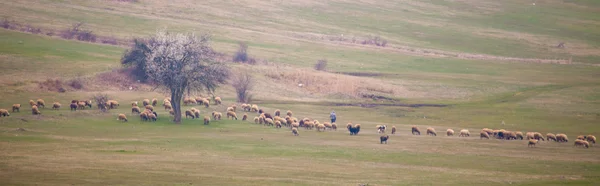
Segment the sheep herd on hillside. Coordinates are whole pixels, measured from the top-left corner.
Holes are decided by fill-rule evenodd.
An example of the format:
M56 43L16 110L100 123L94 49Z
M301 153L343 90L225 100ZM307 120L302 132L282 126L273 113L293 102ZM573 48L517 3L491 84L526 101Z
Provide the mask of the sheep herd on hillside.
M256 124L278 128L289 128L294 136L300 136L299 129L314 130L321 132L329 130L337 130L337 123L321 122L315 119L303 118L301 120L293 116L292 110L287 110L284 116L279 109L275 110L273 115L264 111L255 104L244 104L239 105L244 112L241 121L248 121L248 112L258 114L251 122ZM483 128L479 134L479 139L489 139L494 138L504 140L528 140L528 147L535 147L539 141L553 141L559 143L564 143L569 141L566 134L559 134L547 133L545 137L540 132L528 132L524 134L520 131L508 131L503 129L495 130L487 128ZM138 114L141 121L146 121L150 122L157 121L159 115L155 112L155 108L158 104L158 99L144 99L139 106L137 101L131 103L131 114ZM596 143L596 137L592 135L579 135L574 142L574 146L587 148ZM189 98L183 98L183 104L187 106L194 105L199 105L209 109L210 105L210 99L201 97ZM72 100L69 106L72 111L83 110L92 108L92 100ZM32 115L42 115L41 108L46 108L46 103L42 98L35 101L30 99L29 103ZM238 106L234 104L224 110L227 119L238 120L237 111ZM387 125L376 125L377 133L381 134L380 139L381 144L386 144L390 137L386 135ZM207 125L213 120L221 120L223 113L217 111L213 111L210 116L203 116L203 123ZM185 118L200 119L200 110L193 107L184 111ZM347 123L346 128L351 135L358 135L361 129L361 125L357 124ZM120 106L119 102L115 100L109 100L104 103L97 105L110 109L115 109ZM172 115L174 114L170 98L165 98L162 102L162 107ZM463 129L458 132L458 137L470 137L471 135L468 129ZM437 136L436 130L431 126L426 129L426 135L433 136ZM118 113L117 120L124 122L129 121L126 114ZM416 126L412 126L411 131L412 135L421 135L421 130ZM22 104L12 104L12 112L20 112ZM0 109L0 117L6 117L10 116L10 112L5 109ZM51 109L56 110L60 109L62 105L58 102L53 102ZM455 136L454 129L446 129L446 136ZM222 101L220 97L215 97L213 101L215 105L221 105ZM395 135L397 131L396 126L391 126L391 134ZM140 107L145 108L142 112Z

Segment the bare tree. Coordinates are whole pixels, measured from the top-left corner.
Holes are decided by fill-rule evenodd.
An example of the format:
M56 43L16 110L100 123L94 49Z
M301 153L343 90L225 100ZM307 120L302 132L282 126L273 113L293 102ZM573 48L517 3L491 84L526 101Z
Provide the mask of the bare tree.
M244 71L244 72L236 74L232 80L232 86L235 88L237 95L238 102L245 103L246 103L250 102L251 98L251 96L250 92L253 88L254 84L254 80L251 75L251 74L246 71Z
M147 56L146 69L148 77L160 87L164 88L171 93L172 104L175 116L173 121L176 123L181 123L181 102L183 95L186 90L197 91L205 89L212 91L220 84L224 84L230 73L223 63L214 62L214 50L209 46L210 35L202 35L199 37L191 33L184 34L180 33L170 33L164 30L159 30L155 35L149 38L148 43L148 47L150 51Z
M108 95L106 94L102 94L101 93L93 95L91 100L93 100L96 104L97 102L98 109L103 112L107 112L108 110L106 103L109 99ZM91 109L91 106L90 107Z

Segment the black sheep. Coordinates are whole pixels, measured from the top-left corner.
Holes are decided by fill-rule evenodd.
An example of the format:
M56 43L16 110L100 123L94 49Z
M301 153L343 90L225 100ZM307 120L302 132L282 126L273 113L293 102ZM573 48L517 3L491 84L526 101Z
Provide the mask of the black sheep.
M381 136L380 139L380 144L383 144L385 142L386 145L387 143L388 138L389 140L389 135L384 135L386 136Z

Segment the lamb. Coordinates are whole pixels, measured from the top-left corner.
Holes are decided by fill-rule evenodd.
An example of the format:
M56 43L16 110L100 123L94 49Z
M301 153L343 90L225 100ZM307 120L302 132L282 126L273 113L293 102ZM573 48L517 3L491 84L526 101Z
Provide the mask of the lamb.
M137 114L141 113L140 110L141 109L137 106L133 106L131 110L131 112L132 114L137 113Z
M337 131L337 125L334 123L332 123L331 126L333 130Z
M420 131L417 126L412 126L412 130L411 128L412 132L412 133L414 136L416 132L417 135L420 135Z
M391 130L391 134L395 134L397 129L396 128L395 126L392 126Z
M534 139L530 139L528 143L528 147L535 147L535 146L538 142L539 140Z
M125 115L126 114L119 114L117 120L121 121L126 122L128 121Z
M447 129L447 136L453 136L454 134L454 130L452 129Z
M276 111L275 109L274 115L276 116L280 116L280 111L278 108Z
M227 118L228 118L232 117L230 118L233 119L235 118L235 120L238 120L236 113L232 111L228 111L227 114Z
M210 117L206 116L205 115L203 121L204 119L204 125L208 125L210 121Z
M299 135L298 130L298 128L294 127L292 129L292 133L294 136L298 136Z
M54 102L53 105L52 109L58 110L61 106L62 105L58 102Z
M534 139L539 140L545 141L545 140L542 134L538 132L535 132L534 135Z
M31 106L37 105L35 104L37 103L33 100L29 100L30 107Z
M78 105L77 103L71 103L70 106L71 111L75 110L76 112Z
M480 139L486 138L487 139L491 138L490 137L489 134L485 131L482 130L480 133Z
M587 137L586 135L586 140L591 143L595 144L596 140L596 137L593 135L588 135Z
M12 112L15 112L15 110L18 112L20 112L21 104L13 104L12 107Z
M246 121L248 117L248 114L246 113L244 113L242 120L242 121Z
M41 113L36 105L33 105L32 108L32 114L35 115L41 115Z
M132 102L131 105L132 107L137 106L138 106L138 102L136 101Z
M589 142L579 139L575 140L574 146L581 146L587 148L589 148Z
M557 134L556 137L557 142L568 142L568 138L566 134Z
M437 135L434 128L430 127L428 127L426 132L427 134L428 135L437 136Z
M215 102L215 105L219 105L222 104L222 101L220 97L216 97L214 98Z
M9 114L8 110L4 109L0 109L0 117L6 117L10 116L10 112Z
M40 107L45 108L45 101L42 99L38 99L37 102L37 106Z
M557 140L555 135L551 133L547 133L546 138L547 141L554 140L556 143Z
M291 110L288 110L286 114L287 116L292 117L293 114Z
M254 120L255 124L258 124L259 122L259 117L255 117Z
M153 98L152 101L152 106L155 107L156 106L158 102L156 98Z
M186 110L185 113L185 117L188 118L188 116L192 118L193 120L195 117L194 112L193 112L190 110Z
M383 135L385 136L380 136L380 144L383 144L385 142L386 145L387 143L388 138L389 140L389 135Z
M469 137L470 136L470 132L466 129L464 129L460 130L459 138L460 137Z

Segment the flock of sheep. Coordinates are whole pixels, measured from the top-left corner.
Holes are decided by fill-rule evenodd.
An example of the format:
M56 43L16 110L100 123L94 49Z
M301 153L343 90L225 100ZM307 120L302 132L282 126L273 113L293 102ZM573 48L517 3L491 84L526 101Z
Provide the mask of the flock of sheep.
M328 130L337 130L337 123L321 122L307 118L300 120L294 117L292 111L288 110L282 117L280 109L275 110L274 114L267 113L254 104L241 104L241 108L245 113L242 117L242 121L248 120L248 112L258 113L258 116L254 117L254 123L277 128L288 127L294 136L299 136L299 128L304 128L308 130L315 129L320 132ZM557 134L547 133L545 137L539 132L528 132L524 134L519 131L508 131L503 129L495 130L485 128L480 131L480 139L489 139L492 137L499 139L510 140L528 140L528 147L534 147L540 140L545 141L554 141L559 143L568 142L568 138L566 134ZM140 121L156 121L158 117L154 107L156 107L159 101L155 98L151 100L144 99L141 106L145 107L142 112L137 101L131 103L131 114L139 114ZM579 135L573 145L589 148L591 144L596 144L596 137L592 135ZM184 98L183 102L185 106L194 105L200 105L207 108L210 107L210 99L199 97L194 98ZM92 100L72 100L70 106L71 111L83 110L87 108L92 108ZM46 108L45 100L39 99L37 101L29 100L32 115L42 115L40 108ZM204 125L208 125L211 120L221 120L222 116L221 112L213 111L210 116L203 116ZM236 112L237 110L237 105L233 104L225 110L227 119L238 119ZM390 136L385 134L387 127L386 125L376 125L378 133L384 134L380 138L380 143L386 143ZM193 108L184 111L185 117L190 119L200 118L200 110ZM358 135L361 128L360 124L347 123L346 127L351 135ZM102 106L108 109L115 109L120 106L118 102L114 100L109 100L104 103L97 105ZM161 106L173 116L174 114L170 98L165 98ZM426 135L437 136L437 133L433 127L426 128ZM459 133L458 137L470 137L470 132L466 129L462 129ZM412 126L411 133L414 135L421 135L421 130L416 126ZM10 116L9 110L4 109L0 109L0 117L5 117ZM127 122L128 120L126 115L122 113L117 115L117 120ZM20 112L21 104L13 104L12 108L12 112ZM60 102L54 102L51 108L57 110L61 108ZM446 129L446 136L454 136L454 129ZM222 101L220 97L214 97L215 105L221 105ZM397 130L395 126L391 126L391 134L395 134Z

